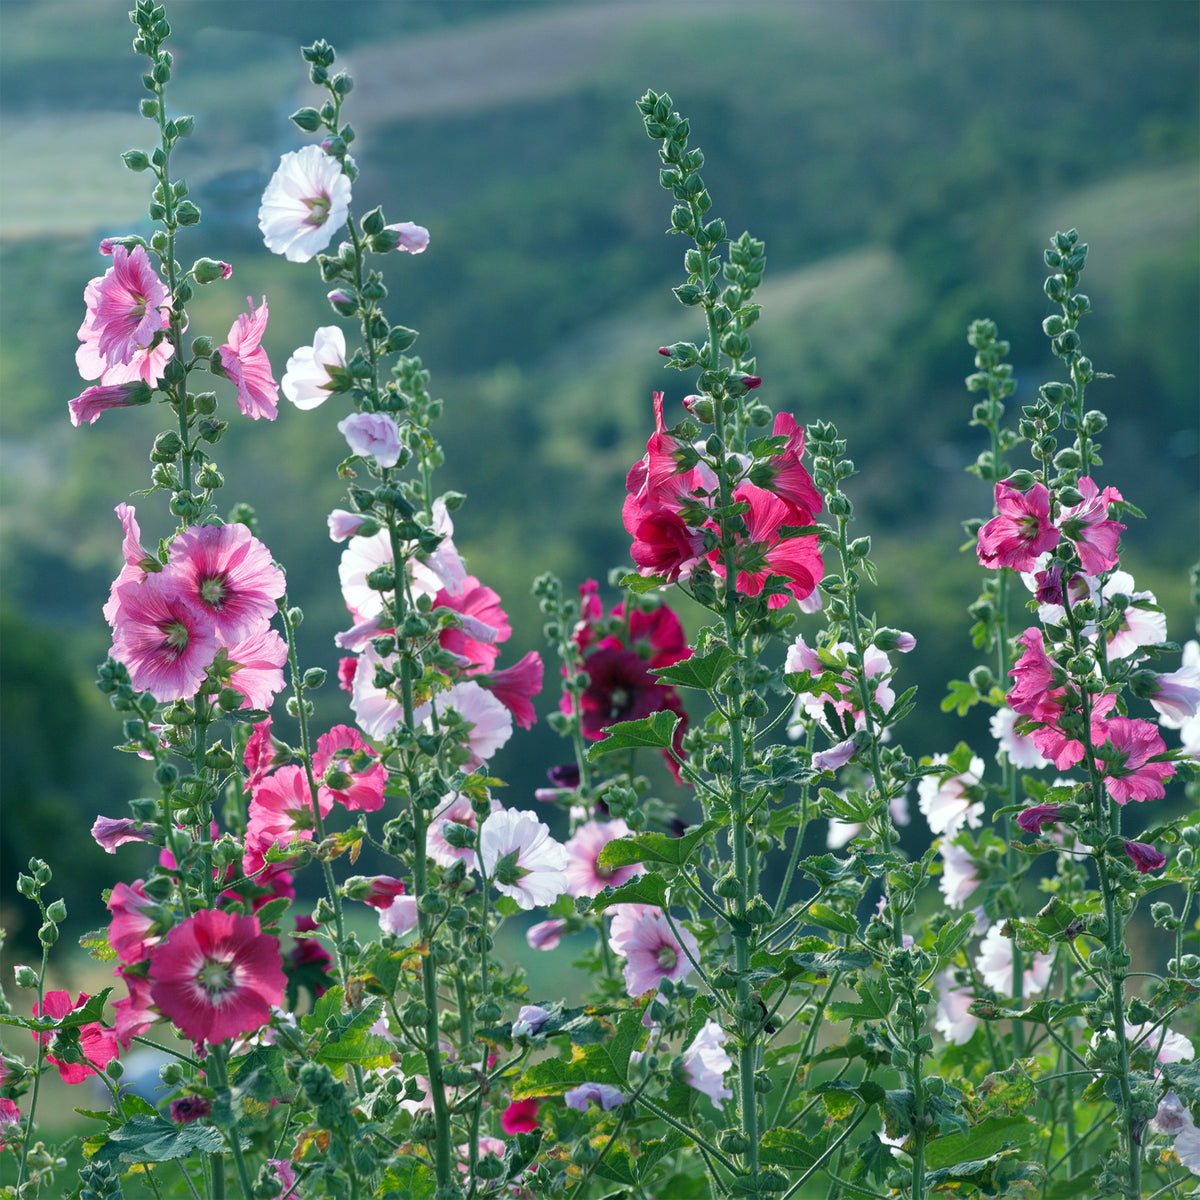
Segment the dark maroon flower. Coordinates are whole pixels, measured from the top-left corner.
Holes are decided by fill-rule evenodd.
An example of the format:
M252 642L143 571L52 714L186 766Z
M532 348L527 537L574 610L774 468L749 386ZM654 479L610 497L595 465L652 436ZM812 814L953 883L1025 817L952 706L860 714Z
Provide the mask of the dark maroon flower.
M547 776L550 782L554 787L572 790L578 788L580 781L580 771L577 763L573 762L554 766L548 769Z
M1163 868L1166 863L1166 857L1153 846L1136 841L1127 841L1125 851L1135 866L1139 873L1145 874L1151 871Z
M635 651L625 650L614 645L599 648L586 658L585 666L590 681L580 698L582 732L590 741L601 738L609 726L621 722L642 719L667 706L667 689L655 681L648 671L647 664Z
M1027 833L1040 834L1044 825L1056 823L1059 819L1062 811L1061 806L1050 804L1040 804L1025 810L1018 815L1017 820L1018 826Z
M208 1116L212 1113L212 1101L200 1096L192 1095L179 1098L171 1102L169 1109L169 1113L171 1120L178 1124L186 1124Z

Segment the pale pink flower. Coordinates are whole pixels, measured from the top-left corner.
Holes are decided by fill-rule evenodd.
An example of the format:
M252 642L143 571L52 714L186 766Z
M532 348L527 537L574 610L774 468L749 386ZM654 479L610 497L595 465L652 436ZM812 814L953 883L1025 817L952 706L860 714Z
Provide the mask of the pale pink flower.
M381 529L368 537L352 536L341 556L339 564L339 578L344 602L356 619L362 621L380 616L383 611L383 593L368 586L366 577L378 567L392 562L392 551L389 532L385 529ZM436 588L429 595L436 594Z
M418 707L414 714L414 722L431 724L433 707L442 714L454 709L469 726L466 745L469 752L467 770L476 770L511 739L513 728L512 714L499 700L473 680L468 679L458 683L432 701Z
M1014 732L1017 716L1013 709L1005 706L996 710L990 718L989 725L993 736L997 741L1000 752L1004 753L1014 766L1025 769L1039 769L1049 766L1049 761L1042 756L1030 735L1020 735Z
M339 326L319 327L315 332L313 345L298 348L288 360L280 386L286 398L301 410L315 409L329 397L333 386L331 368L344 368L346 364L346 346L343 331Z
M979 884L976 859L967 849L943 838L938 845L943 861L943 869L939 882L939 887L948 905L960 909Z
M470 798L459 794L451 794L443 797L444 805L431 817L427 834L427 854L443 867L453 866L456 861L463 860L468 871L474 870L477 864L477 850L475 844L465 847L453 847L446 837L446 825L458 825L477 833L478 821ZM489 798L492 812L497 812L501 806L495 798Z
M569 860L565 870L568 895L577 896L595 897L607 886L618 886L642 871L640 864L614 868L604 868L598 863L600 852L612 839L629 836L631 831L623 819L616 819L610 822L589 821L578 829L565 845Z
M143 581L126 583L116 589L111 655L128 669L132 686L139 691L149 691L161 702L190 698L195 694L215 656L218 645L216 631L210 619L179 595L175 581L154 573Z
M267 1159L268 1163L275 1169L280 1188L273 1200L281 1200L285 1197L289 1200L304 1200L302 1193L296 1189L297 1176L291 1161L287 1159Z
M530 926L526 932L526 939L531 948L537 950L553 950L559 945L566 922L560 918L553 918Z
M550 836L548 826L539 821L535 813L527 811L501 810L488 816L479 834L479 851L485 874L500 892L511 897L525 910L552 904L566 889L565 869L568 859L566 850Z
M153 836L155 831L154 826L142 823L129 818L113 819L98 815L91 829L92 838L109 854L113 854L118 846L131 842L149 841Z
M1063 535L1074 542L1084 574L1094 577L1115 567L1118 561L1117 546L1124 525L1106 518L1109 504L1123 499L1120 492L1114 487L1105 487L1102 492L1088 476L1078 480L1078 490L1082 498L1080 503L1062 512L1057 523Z
M730 1057L723 1047L726 1040L726 1032L709 1017L683 1055L683 1068L686 1079L690 1086L708 1096L716 1109L723 1109L723 1101L732 1098L732 1090L724 1085L724 1075L733 1065Z
M989 928L981 943L975 965L981 977L995 991L1007 996L1012 995L1013 979L1013 941L1002 934L1000 925L995 925ZM1024 968L1022 996L1026 999L1035 992L1043 990L1049 981L1053 960L1049 955L1036 952L1032 955L1032 961ZM1027 962L1030 957L1026 951L1024 957Z
M953 838L964 826L974 829L980 827L985 806L982 801L973 800L966 789L978 787L984 770L983 760L973 756L968 772L947 777L925 776L918 781L919 807L933 833ZM934 755L933 766L948 763L948 755Z
M268 249L294 262L306 262L327 247L337 231L346 222L351 196L351 182L336 159L326 154L319 145L307 145L299 151L284 154L264 193L259 211L259 226Z
M135 382L112 383L89 387L82 394L68 401L70 419L73 426L94 423L103 412L112 408L142 405L149 402L152 394L146 382L139 380Z
M427 248L430 238L429 231L425 228L412 222L402 222L385 226L385 231L394 235L396 249L414 254L422 253Z
M403 703L389 691L374 685L375 668L379 664L389 665L394 659L385 663L372 646L368 645L357 660L350 687L351 697L350 704L358 725L369 737L379 740L384 740L404 717Z
M786 674L798 674L807 671L816 678L826 673L840 674L845 681L836 685L839 695L835 700L829 693L804 693L798 696L788 731L793 738L799 737L805 727L801 713L825 728L825 705L832 705L842 719L852 718L855 729L862 730L866 728L866 719L861 707L861 698L855 670L848 666L847 660L854 648L849 642L838 642L819 650L808 645L801 634L787 651L784 669ZM869 694L885 715L895 702L895 694L889 683L893 669L886 652L870 644L863 654L863 673L867 682ZM833 660L832 666L822 662L822 654Z
M230 668L228 686L242 693L245 698L241 708L268 709L274 698L285 686L283 668L287 661L287 644L278 632L271 628L267 628L229 647L227 652Z
M699 948L694 936L676 923L679 933L677 938L660 909L649 908L634 922L627 935L616 942L620 927L614 922L610 935L615 950L627 959L623 972L628 995L635 998L657 988L665 977L675 981L685 977L694 969L691 960L698 958Z
M962 1045L969 1041L979 1024L979 1020L968 1011L974 997L968 987L955 987L953 972L947 969L937 976L938 998L935 1020L935 1027L950 1044Z
M1143 1046L1153 1052L1158 1062L1165 1064L1191 1061L1195 1055L1194 1047L1191 1041L1184 1035L1166 1027L1150 1023L1132 1024L1126 1022L1125 1029L1127 1038L1133 1047Z
M1124 571L1114 571L1102 585L1094 586L1093 598L1108 605L1114 596L1123 595L1129 600L1119 624L1106 631L1106 656L1110 661L1128 657L1144 647L1161 643L1167 640L1167 625L1165 613L1158 609L1154 592L1137 589L1133 576ZM1089 639L1095 639L1095 628L1093 624L1086 629ZM1153 607L1146 608L1137 606L1140 600Z
M514 1040L520 1037L535 1035L542 1027L550 1015L549 1010L537 1005L524 1005L519 1010L517 1020L513 1023L511 1035Z
M850 761L857 751L857 744L852 736L825 750L814 754L812 758L813 770L835 772Z
M85 291L88 314L78 332L80 340L93 347L105 370L130 366L140 355L144 356L154 339L166 326L170 294L151 264L145 249L138 245L131 251L117 244L113 249L113 264L104 275L90 281ZM101 374L102 383L124 383L130 379L107 379Z
M1185 664L1175 672L1163 674L1157 677L1155 694L1150 698L1150 703L1160 715L1160 724L1172 728L1182 728L1186 722L1195 717L1200 706L1200 667Z
M401 448L399 428L391 417L383 413L369 413L357 412L349 415L337 424L337 429L343 434L352 453L364 457L374 457L379 466L385 468L394 467L399 460Z
M286 582L283 572L272 562L269 550L240 523L222 525L192 526L177 536L171 546L169 564L174 586L182 598L209 618L222 645L231 646L262 632L276 612L276 600L284 594Z
M260 343L268 321L268 306L264 295L260 306L256 311L251 298L247 297L249 312L240 315L230 330L228 342L218 349L219 360L225 374L235 385L237 392L237 404L242 414L255 420L265 417L271 421L277 417L278 386L272 374L268 358Z
M395 897L389 906L379 908L378 919L381 931L402 937L418 925L417 897L400 895Z
M354 513L341 509L332 510L327 519L330 538L336 542L344 541L348 538L354 536L367 518L362 513Z
M592 1102L598 1105L606 1112L625 1103L625 1095L616 1086L591 1082L582 1084L563 1093L564 1104L583 1113Z
M217 1043L243 1033L255 1032L270 1020L272 1006L282 1005L285 982L278 940L262 933L258 919L218 910L201 910L172 929L164 942L150 950L151 996L156 1007L187 1037L196 1043Z
M1002 482L995 485L995 502L998 514L980 528L977 544L978 559L983 566L994 569L1009 567L1019 571L1031 571L1039 554L1054 548L1059 542L1059 532L1049 520L1050 495L1045 485L1038 483L1027 493L1022 493Z

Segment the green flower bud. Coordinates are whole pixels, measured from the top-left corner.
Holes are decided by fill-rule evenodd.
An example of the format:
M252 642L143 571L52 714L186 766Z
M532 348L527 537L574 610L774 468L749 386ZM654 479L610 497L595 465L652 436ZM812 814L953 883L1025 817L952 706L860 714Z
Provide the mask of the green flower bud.
M17 964L14 968L14 975L16 986L27 989L37 989L39 978L36 970L24 964Z
M45 947L49 947L55 944L58 938L58 932L57 927L52 921L48 921L40 927L38 934L39 942Z
M182 226L193 226L199 223L201 216L200 210L194 203L185 200L177 206L175 214L178 224Z
M47 919L56 923L60 923L66 919L67 911L64 900L60 898L49 905L46 911Z
M129 170L136 172L146 171L150 166L150 162L149 158L142 150L132 149L122 153L122 159Z

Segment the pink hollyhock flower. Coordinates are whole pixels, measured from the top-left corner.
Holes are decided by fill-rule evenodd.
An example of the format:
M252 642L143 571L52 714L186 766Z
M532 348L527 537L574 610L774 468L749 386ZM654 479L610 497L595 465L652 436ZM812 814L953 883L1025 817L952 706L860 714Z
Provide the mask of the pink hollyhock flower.
M85 292L88 313L78 333L80 340L91 346L106 368L127 367L140 355L144 356L156 336L166 327L170 293L152 266L145 249L138 245L131 251L117 244L113 249L113 264L104 275L90 281ZM104 383L123 383L130 379L107 379L101 376Z
M352 893L346 893L377 909L388 908L396 897L405 894L405 884L393 876L371 876L357 885L366 887L365 894L360 895L357 889Z
M698 958L699 948L695 936L680 926L677 938L660 909L648 908L626 929L624 923L615 919L610 930L610 945L627 960L623 971L627 992L634 999L657 988L665 977L675 981L689 975L693 970L692 959Z
M355 656L339 657L337 672L339 689L353 693L354 681L357 670L358 660Z
M417 926L419 920L416 897L400 895L395 897L388 907L378 907L378 921L382 931L396 936L402 936Z
M1109 718L1105 725L1106 744L1098 747L1097 754L1102 759L1106 790L1117 803L1123 805L1131 800L1140 802L1165 796L1164 781L1174 775L1176 768L1172 762L1148 761L1154 756L1166 754L1166 746L1154 725L1146 721L1117 716Z
M190 527L176 537L170 548L169 568L176 580L176 587L182 597L211 620L222 645L229 646L258 634L268 625L276 610L276 600L284 594L286 582L283 572L272 562L269 550L240 523Z
M919 807L932 831L952 839L964 826L974 829L980 827L985 803L973 799L967 790L979 787L984 769L983 761L977 757L972 757L969 770L961 774L946 777L924 776L918 781ZM949 761L947 755L934 755L933 766L943 765Z
M1033 571L1039 554L1054 549L1060 539L1059 532L1050 521L1050 495L1044 484L1038 483L1027 493L1022 493L1002 482L995 485L995 502L998 515L986 523L979 531L977 546L978 559L984 567L996 569L1007 566L1019 571Z
M366 519L363 514L335 508L329 515L327 521L331 541L340 542L356 534Z
M780 454L773 456L767 464L772 478L764 486L792 507L794 518L788 523L796 525L812 524L815 514L822 512L822 499L811 477L801 462L805 450L804 430L790 413L778 413L775 418L773 436L786 436L788 440Z
M16 1102L6 1097L0 1097L0 1126L11 1124L18 1124L21 1119L20 1111Z
M489 691L508 709L516 723L526 729L531 729L536 720L536 714L531 699L543 689L544 665L538 652L530 651L517 664L477 677L477 681Z
M500 605L500 597L495 591L481 584L477 578L467 575L456 592L440 589L433 601L434 609L444 608L459 614L459 627L448 627L439 633L439 646L459 657L465 670L471 673L490 670L499 655L498 643L508 640L512 631L506 614Z
M332 957L317 937L301 936L316 932L319 928L313 917L306 915L295 916L295 933L293 939L297 943L288 956L289 968L294 971L307 967L314 967L318 969L310 983L306 981L306 985L311 987L317 999L327 990L328 967L332 964Z
M1166 857L1153 846L1137 841L1126 841L1125 851L1135 866L1139 873L1145 874L1151 871L1158 870L1166 865Z
M1083 477L1078 482L1078 490L1083 498L1079 504L1062 512L1058 523L1063 535L1074 542L1084 574L1096 576L1115 567L1118 561L1117 546L1121 532L1127 527L1107 518L1108 504L1122 500L1121 493L1115 487L1105 487L1102 492L1091 478Z
M975 960L976 969L987 985L997 992L1007 996L1012 995L1013 979L1013 944L1011 939L1003 936L1000 925L994 925L987 931L980 946L980 951ZM1023 970L1023 985L1022 996L1026 998L1044 989L1049 980L1053 961L1050 955L1035 952L1031 963Z
M566 925L565 919L553 918L530 926L526 932L526 939L531 948L537 950L554 950L559 944Z
M319 145L307 145L299 151L285 154L264 193L258 215L259 227L264 236L264 243L272 253L282 254L291 262L306 262L326 248L339 228L346 221L351 197L351 182L337 159L327 155Z
M249 806L243 869L249 876L262 868L267 850L273 845L286 848L296 841L311 841L315 824L311 794L304 769L298 765L282 766L260 782L253 790ZM324 818L333 806L332 797L318 792L320 813Z
M443 798L445 804L431 817L427 834L427 854L442 867L449 867L459 860L465 863L468 872L473 871L477 864L477 838L471 846L459 847L452 846L446 836L447 826L458 825L478 834L478 820L470 798L459 794L450 794ZM492 813L497 812L502 808L496 798L489 798Z
M114 971L114 976L126 984L127 996L112 1003L114 1014L114 1031L119 1045L124 1052L129 1050L133 1037L143 1035L159 1018L152 1005L150 980L144 974L118 966Z
M139 822L129 818L113 819L98 815L91 829L92 838L109 854L113 854L118 846L131 842L142 842L151 840L156 830L153 825Z
M68 402L71 425L93 424L103 412L113 408L143 405L149 402L152 396L150 388L143 380L132 382L113 383L89 387L82 393Z
M935 1019L935 1027L950 1044L962 1045L969 1041L979 1024L979 1020L969 1012L969 1006L975 998L968 988L954 986L953 972L947 970L940 973L937 978L939 996Z
M133 582L121 585L115 592L112 656L128 668L133 687L140 691L150 691L161 703L194 696L215 656L218 645L216 629L209 617L192 606L178 591L177 581L160 574L148 575L142 583Z
M1027 833L1039 835L1045 825L1057 823L1060 818L1062 810L1059 805L1051 804L1039 804L1026 809L1019 814L1016 820L1017 825Z
M1150 703L1160 715L1160 723L1170 728L1181 728L1196 715L1200 707L1200 666L1185 664L1175 672L1163 674L1157 677L1155 693L1150 697Z
M866 718L861 708L861 695L857 680L857 671L845 664L854 647L848 642L838 642L824 648L821 653L809 647L801 634L786 653L784 669L785 674L797 674L806 671L816 677L838 669L822 662L822 654L831 658L840 666L840 672L845 682L836 684L840 698L834 700L828 692L803 693L797 697L795 711L789 725L789 735L799 737L804 727L800 715L801 711L826 729L826 706L831 705L843 720L852 716L854 729L866 730ZM895 694L889 683L893 671L887 652L869 644L863 655L863 672L874 701L885 715L889 713L895 701Z
M1062 714L1066 711L1064 689L1057 689L1047 693L1039 703L1033 718L1043 722L1031 735L1038 750L1060 770L1065 770L1084 759L1085 749L1082 742L1069 736L1059 725ZM1091 745L1100 745L1107 738L1107 724L1105 719L1116 703L1116 695L1111 693L1094 697L1090 727Z
M218 910L201 910L172 928L165 941L150 951L151 997L161 1013L194 1043L217 1043L244 1033L254 1033L270 1020L272 1006L282 1005L285 982L278 940L262 933L258 919Z
M268 307L265 296L256 312L251 298L247 297L249 312L240 315L230 330L228 342L218 349L219 361L227 377L234 383L237 390L237 404L242 414L256 420L264 417L273 421L277 416L278 386L272 374L268 358L260 343L268 321Z
M123 532L122 553L124 564L119 574L111 586L109 598L101 610L110 626L114 625L117 608L116 589L127 582L141 582L149 571L157 572L162 569L158 559L148 555L140 543L140 528L137 521L135 508L122 502L116 506L115 511L121 523Z
M421 254L427 248L430 238L429 230L412 222L402 222L384 226L385 231L394 235L395 241L395 249L414 254Z
M529 910L536 906L550 906L566 889L565 869L568 861L567 850L550 836L548 826L538 820L536 814L528 811L501 810L488 815L479 834L479 852L485 875L500 892L513 898L522 909Z
M84 1061L67 1063L54 1054L60 1035L54 1032L34 1033L35 1041L46 1047L46 1060L56 1067L64 1083L71 1085L82 1083L92 1074L101 1072L110 1061L118 1056L117 1036L113 1029L104 1028L99 1022L91 1022L78 1027L78 1045ZM43 1005L33 1004L33 1016L61 1020L75 1009L83 1007L91 997L83 992L72 1005L68 991L50 991L45 994Z
M999 751L1003 753L1014 766L1026 769L1040 769L1049 765L1048 761L1042 756L1030 735L1019 735L1015 731L1017 715L1012 708L1000 707L990 718L989 727L999 746Z
M1027 628L1021 636L1016 639L1018 644L1024 647L1024 652L1008 673L1015 681L1007 697L1008 703L1017 714L1023 716L1033 716L1048 693L1055 692L1060 695L1062 678L1059 668L1046 652L1042 630L1036 626Z
M824 751L814 754L812 758L812 765L815 770L835 772L848 763L856 754L858 747L853 737L843 741Z
M379 760L375 751L368 747L355 728L339 724L318 739L313 761L314 774L326 780L319 790L351 811L378 811L385 803L384 793L387 781L387 769ZM330 779L330 770L346 778Z
M616 819L608 823L591 820L582 825L564 845L570 860L565 869L567 894L576 897L582 896L595 897L607 886L618 886L642 871L640 864L614 868L603 868L598 861L601 850L613 839L629 836L631 832L624 820Z
M606 1112L625 1103L625 1096L619 1089L611 1085L593 1082L580 1085L564 1092L563 1097L566 1106L581 1112L586 1111L590 1103L596 1103Z
M399 428L391 417L383 413L367 413L357 412L351 414L338 423L337 429L343 434L352 453L364 457L373 457L381 468L393 468L399 460L401 449Z
M285 686L283 668L287 661L287 644L275 629L267 628L228 648L228 686L242 693L245 698L242 708L268 709L276 696Z
M279 1191L273 1200L281 1200L285 1197L289 1200L303 1200L302 1194L296 1189L297 1177L293 1164L287 1159L268 1159L268 1164L274 1168L280 1187Z
M705 1023L683 1055L683 1069L686 1080L690 1086L708 1096L716 1109L723 1109L723 1101L732 1098L733 1093L724 1083L724 1075L733 1066L732 1061L723 1047L726 1040L726 1032L710 1018Z
M540 1101L536 1098L511 1102L500 1118L500 1124L505 1133L513 1135L519 1132L530 1132L538 1127L537 1117Z
M960 909L979 884L978 865L973 854L969 850L943 838L938 845L943 861L943 871L938 883L947 905Z
M513 728L512 714L500 701L474 681L468 679L456 684L432 702L419 706L414 713L416 723L430 723L434 702L439 713L455 710L469 727L466 744L469 754L467 770L476 770L511 739Z
M346 346L343 332L339 326L317 328L312 345L298 348L288 360L280 386L286 398L301 410L315 409L327 399L335 386L331 369L344 369L346 364Z
M687 525L677 508L659 501L648 501L638 504L628 497L623 512L624 525L632 538L631 557L642 576L659 576L670 582L688 577L705 552L705 537L703 529Z
M112 914L108 932L108 942L122 964L131 965L144 961L151 946L157 944L160 939L152 933L158 922L150 911L158 906L146 893L143 880L136 880L131 886L119 881L113 888L106 906Z
M282 761L287 752L285 747L271 736L272 719L268 716L264 721L252 726L252 732L247 742L243 756L243 763L248 773L247 786L252 788L258 785L275 765Z

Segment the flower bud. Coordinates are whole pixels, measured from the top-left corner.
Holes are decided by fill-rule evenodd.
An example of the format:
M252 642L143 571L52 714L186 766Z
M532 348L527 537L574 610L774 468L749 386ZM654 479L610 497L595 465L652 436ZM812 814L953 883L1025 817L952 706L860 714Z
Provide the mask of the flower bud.
M23 964L17 964L14 968L14 974L16 986L27 989L36 989L38 985L38 973L33 968Z
M198 283L205 284L216 281L217 279L228 280L232 274L232 265L206 257L196 260L192 268L192 273ZM211 354L211 341L210 348L205 353Z
M64 900L60 898L49 905L46 911L46 915L49 920L59 924L66 919L67 911Z
M58 938L58 932L57 927L52 921L48 921L40 927L38 934L39 942L45 947L49 947L55 944Z
M150 160L142 150L132 149L125 152L121 156L127 167L132 171L139 172L147 170L150 166Z

